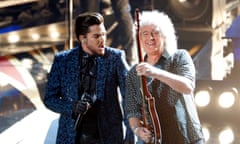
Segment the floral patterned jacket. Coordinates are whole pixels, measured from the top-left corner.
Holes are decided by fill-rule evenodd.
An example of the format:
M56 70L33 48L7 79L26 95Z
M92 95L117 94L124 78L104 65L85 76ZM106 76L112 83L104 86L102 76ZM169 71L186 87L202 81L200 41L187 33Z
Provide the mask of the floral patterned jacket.
M105 51L105 56L96 58L98 63L97 70L96 91L97 97L100 101L100 112L98 118L101 140L102 144L122 144L124 140L122 123L123 121L123 113L119 102L118 89L118 85L121 93L122 104L124 104L125 90L125 80L128 70L128 66L125 60L125 55L119 50L113 48L107 47ZM79 62L79 47L78 47L56 54L51 70L49 74L48 81L46 87L46 91L44 99L44 103L46 107L55 112L60 113L59 124L56 143L59 144L74 144L76 133L74 129L74 125L75 121L72 117L72 112L74 103L78 100L78 78L79 74L78 70ZM126 138L132 137L128 135L132 135L130 128L127 126Z

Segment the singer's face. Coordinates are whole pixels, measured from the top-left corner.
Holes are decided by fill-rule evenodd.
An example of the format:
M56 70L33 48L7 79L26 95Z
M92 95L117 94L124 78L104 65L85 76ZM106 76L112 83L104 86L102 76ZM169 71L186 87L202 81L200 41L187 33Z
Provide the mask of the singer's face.
M106 30L103 23L99 25L94 25L89 27L89 31L86 35L84 39L85 40L81 42L82 44L83 50L87 53L91 55L104 55L105 51L106 32Z
M164 40L165 40L163 36L160 32L155 25L145 25L140 28L140 38L141 44L147 54L149 55L161 52L163 52L164 46Z

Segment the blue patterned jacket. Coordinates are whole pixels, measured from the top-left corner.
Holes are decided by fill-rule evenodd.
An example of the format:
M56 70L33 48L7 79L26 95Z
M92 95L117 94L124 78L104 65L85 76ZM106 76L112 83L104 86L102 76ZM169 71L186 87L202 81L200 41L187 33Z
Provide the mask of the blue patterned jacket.
M122 126L123 118L122 112L118 98L119 98L118 93L117 87L119 86L122 98L124 104L125 88L125 79L128 70L128 66L125 60L125 55L119 50L112 48L107 47L105 51L105 56L97 58L97 74L96 89L97 97L100 101L100 112L98 118L100 133L102 144L122 144L124 139ZM77 47L72 49L58 53L55 57L53 63L51 70L49 74L48 81L46 87L46 93L44 99L44 103L46 107L55 112L60 113L59 124L56 143L59 144L74 144L76 134L74 129L74 125L75 121L72 117L72 112L74 103L78 100L78 78L79 74L78 70L79 60L79 48ZM128 126L127 128L127 137L129 136L128 134L132 135Z

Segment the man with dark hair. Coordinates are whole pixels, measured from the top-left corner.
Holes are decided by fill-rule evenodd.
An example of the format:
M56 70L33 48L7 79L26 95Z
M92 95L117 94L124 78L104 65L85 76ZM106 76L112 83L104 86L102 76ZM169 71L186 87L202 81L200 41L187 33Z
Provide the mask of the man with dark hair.
M133 49L134 45L133 30L133 20L130 12L131 10L131 5L129 4L129 0L110 0L109 3L111 5L113 12L115 18L118 23L117 27L116 28L116 32L112 35L114 35L112 39L111 46L124 50L126 54L126 59L128 63L128 64L132 65L133 64L135 59ZM104 0L81 0L81 11L84 12L90 11L91 12L101 12L104 4Z
M75 29L76 37L79 42L79 46L77 47L60 53L55 56L46 87L46 93L44 99L44 104L51 110L55 112L60 113L59 124L56 143L59 144L120 144L124 143L124 135L122 124L123 120L123 116L118 93L118 87L120 91L123 108L125 101L125 80L128 68L124 53L120 50L119 50L105 46L106 36L106 30L104 26L104 20L102 15L98 13L92 12L80 14L76 19L75 24ZM126 129L126 135L131 134L130 130L125 119ZM127 135L125 138L130 138Z

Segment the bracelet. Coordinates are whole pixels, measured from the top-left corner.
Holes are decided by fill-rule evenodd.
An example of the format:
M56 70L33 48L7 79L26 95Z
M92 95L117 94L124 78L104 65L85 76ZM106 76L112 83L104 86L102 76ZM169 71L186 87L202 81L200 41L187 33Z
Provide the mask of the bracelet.
M138 130L139 126L134 126L133 129L132 129L134 134L136 134L137 130Z

